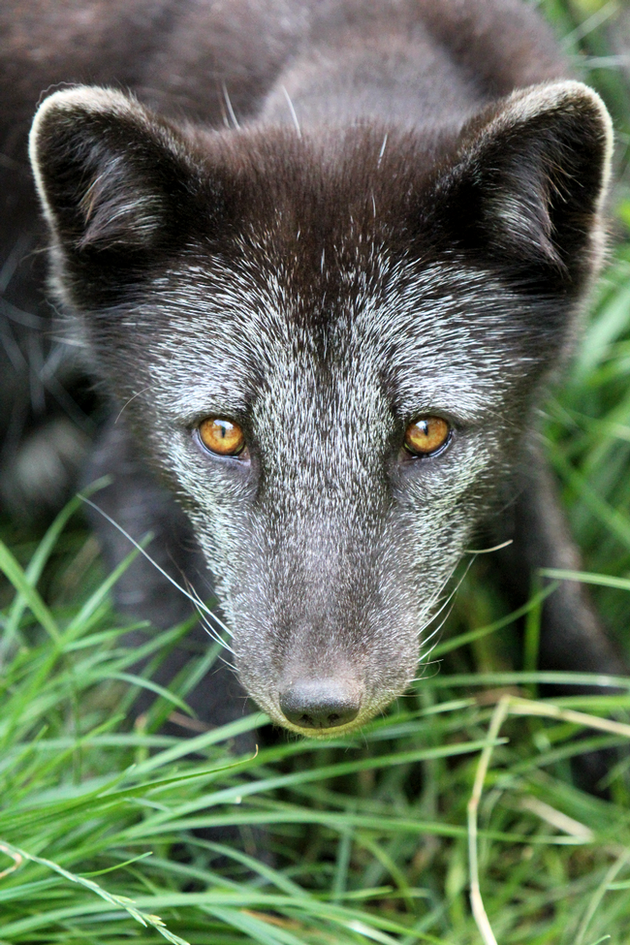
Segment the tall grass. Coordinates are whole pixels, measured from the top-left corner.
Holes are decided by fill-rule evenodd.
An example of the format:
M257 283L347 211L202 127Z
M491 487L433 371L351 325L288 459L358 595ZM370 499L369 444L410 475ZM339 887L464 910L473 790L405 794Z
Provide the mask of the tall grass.
M536 698L542 673L513 671L514 622L493 590L471 572L462 585L451 620L451 635L443 637L423 678L386 718L375 720L356 739L314 744L271 735L260 712L192 737L164 735L159 723L171 709L185 717L186 679L166 693L150 681L151 668L187 628L157 634L142 652L130 649L109 603L108 592L117 575L103 576L92 539L74 524L78 501L65 510L40 542L0 544L1 589L0 766L0 945L117 945L166 941L196 945L348 945L356 943L465 945L496 940L503 945L626 945L630 939L630 808L624 756L610 774L607 800L581 792L572 782L570 758L581 752L623 743L628 731L597 721L626 717L630 698L603 687L600 696L557 700L558 709ZM619 578L618 587L591 586L602 615L622 643L630 618L630 385L630 245L625 228L630 216L625 180L628 84L622 72L602 65L609 52L605 3L551 0L541 5L566 37L567 46L585 57L586 77L598 83L621 124L620 185L615 196L619 237L593 304L583 345L564 386L545 407L544 432L588 573ZM158 698L149 712L136 720L131 704L141 686L153 686ZM535 641L542 596L534 596L525 615L528 639ZM490 928L480 932L468 900L475 883ZM201 655L189 678L209 670L218 652ZM142 654L148 658L146 678L137 677L134 667ZM258 750L244 749L244 737L257 732Z
M129 702L143 681L131 671L139 656L163 653L181 632L181 627L156 636L141 653L128 648L106 600L111 580L99 581L93 563L85 573L85 547L70 551L45 602L36 590L65 523L56 522L25 570L5 546L0 546L0 562L16 591L3 610L4 652L0 725L0 943L117 943L121 942L260 943L464 943L480 941L467 903L470 880L466 808L482 761L490 763L482 787L478 835L474 843L483 900L499 942L595 942L601 933L622 945L630 935L630 810L623 779L611 777L612 801L601 801L570 786L569 758L580 751L617 742L628 732L610 734L593 729L586 742L575 742L576 716L545 718L537 713L554 711L544 703L511 702L516 717L499 720L496 706L501 694L539 682L540 674L506 672L496 665L483 672L428 676L391 716L368 725L359 739L313 744L285 739L256 751L239 751L238 736L265 724L260 712L192 737L168 737L156 731L166 701L183 713L184 682L171 695L163 692L150 712L132 724ZM583 701L591 713L607 717L629 699L603 695ZM478 641L499 633L505 619L472 634ZM69 579L75 588L71 604L63 600ZM207 669L216 652L198 657Z

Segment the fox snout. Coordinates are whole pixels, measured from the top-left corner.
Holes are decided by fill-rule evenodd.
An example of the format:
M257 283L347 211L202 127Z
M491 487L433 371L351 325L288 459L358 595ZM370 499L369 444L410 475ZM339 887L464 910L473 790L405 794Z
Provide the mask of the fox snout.
M313 678L305 677L283 683L279 693L279 707L288 722L301 729L324 730L335 728L352 723L359 714L362 693L356 681L342 677L331 676Z
M414 568L396 569L390 565L394 557L405 559L405 532L399 529L368 529L364 518L365 541L355 541L352 555L342 537L344 526L355 531L350 514L344 523L337 518L337 547L317 539L313 523L307 531L311 539L293 542L285 535L276 554L270 552L235 577L236 592L227 596L236 668L246 690L277 724L309 737L325 738L359 729L401 694L416 676L423 636L448 573L429 590L429 580L420 581ZM298 546L311 552L298 557ZM417 593L422 582L428 596Z

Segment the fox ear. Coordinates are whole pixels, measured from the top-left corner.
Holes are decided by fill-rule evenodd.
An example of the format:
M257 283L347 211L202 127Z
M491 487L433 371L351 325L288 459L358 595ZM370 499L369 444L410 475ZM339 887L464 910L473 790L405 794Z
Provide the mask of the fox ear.
M471 122L463 131L461 149L456 163L438 185L444 199L439 201L438 213L445 214L451 234L459 245L533 273L579 284L597 266L603 246L601 212L608 182L612 149L612 128L610 118L598 94L579 82L562 82L519 91Z
M114 254L123 265L157 249L169 239L178 217L185 213L199 176L191 151L177 131L131 98L112 90L80 86L57 92L45 100L36 114L30 136L30 155L37 186L45 214L52 231L55 247L68 260L88 262L103 254Z

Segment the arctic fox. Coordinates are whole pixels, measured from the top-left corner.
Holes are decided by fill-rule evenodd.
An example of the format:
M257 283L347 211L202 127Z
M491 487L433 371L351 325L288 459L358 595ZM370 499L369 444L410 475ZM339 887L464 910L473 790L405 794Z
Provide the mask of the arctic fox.
M73 27L73 65L47 78L97 81L57 90L41 103L30 134L30 159L49 232L52 294L77 325L93 373L111 398L113 421L96 450L91 474L110 472L115 480L98 500L108 514L137 538L150 529L158 536L150 551L179 581L181 570L205 597L209 572L227 624L240 683L277 724L310 736L331 736L357 729L406 689L430 648L430 630L458 561L481 541L513 541L502 553L507 585L516 600L526 598L533 568L576 565L576 558L533 432L540 397L573 346L580 307L600 264L603 244L602 210L612 147L610 119L597 93L571 78L546 28L529 7L515 0L236 0L226 3L143 4L156 14L145 34L123 4L83 3L87 15ZM543 605L542 666L614 672L622 668L576 584L564 583ZM119 602L163 625L183 613L176 591L141 563L127 574ZM228 712L225 679L215 674L197 687L196 710L216 721ZM61 2L41 44L60 42L62 11L76 6ZM112 559L129 550L120 534L101 528ZM15 62L24 42L24 30L5 41ZM82 58L81 37L96 50L92 64ZM117 81L130 85L135 95L110 86Z

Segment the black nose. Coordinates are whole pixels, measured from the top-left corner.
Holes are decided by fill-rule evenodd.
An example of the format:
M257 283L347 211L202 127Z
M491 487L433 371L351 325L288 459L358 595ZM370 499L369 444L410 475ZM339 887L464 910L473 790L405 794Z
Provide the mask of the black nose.
M357 716L360 706L360 699L355 690L344 681L333 679L302 679L293 683L290 689L280 693L279 700L281 711L290 722L303 728L324 729L336 727L349 723Z

